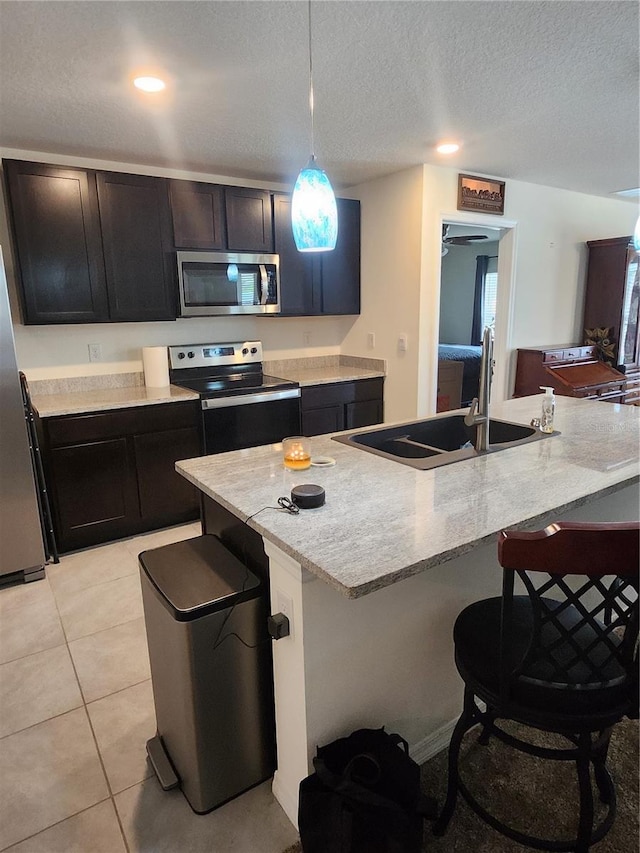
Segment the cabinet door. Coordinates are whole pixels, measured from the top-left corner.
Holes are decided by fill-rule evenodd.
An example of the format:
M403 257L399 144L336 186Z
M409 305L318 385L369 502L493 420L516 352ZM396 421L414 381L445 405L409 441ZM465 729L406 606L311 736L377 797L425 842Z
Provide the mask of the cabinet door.
M72 168L61 168L34 163L6 160L3 162L7 179L17 254L17 265L21 281L25 321L29 324L97 322L108 319L107 300L94 173Z
M345 429L344 414L344 404L340 403L336 404L303 410L301 414L302 426L302 435L307 436L322 435L322 434L341 431Z
M640 363L640 257L631 246L627 251L627 261L625 275L624 296L621 307L620 340L618 363L624 365L631 373Z
M338 235L335 249L331 252L326 252L321 254L322 282L322 314L360 314L360 201L337 198L338 216Z
M227 245L229 250L261 253L269 253L273 252L272 200L269 192L256 189L237 187L225 187L225 207L227 227Z
M274 198L274 226L275 252L279 255L280 289L280 313L292 315L312 315L321 313L320 270L319 261L309 254L299 252L296 248L291 225L291 196L276 194Z
M189 428L173 429L134 436L134 443L141 511L143 519L160 523L174 524L198 518L199 513L199 494L196 488L175 471L175 461L200 456L199 430L193 426Z
M102 230L110 316L115 321L132 321L176 319L175 282L169 204L165 179L144 176L101 172L97 176L98 195Z
M381 423L383 419L383 405L382 400L366 400L347 403L345 406L345 429L357 429L363 427Z
M625 298L625 287L628 269L628 252L630 236L588 242L589 253L584 315L584 327L589 329L598 328L610 328L610 338L614 343L614 365L623 363L623 355L620 351L621 329L621 320Z
M223 188L217 185L184 181L170 181L170 189L171 209L174 234L174 244L177 249L208 249L215 250L224 249L225 243Z
M54 513L57 520L56 536L62 552L125 536L135 530L140 516L135 473L125 437L55 448L51 452L50 459Z

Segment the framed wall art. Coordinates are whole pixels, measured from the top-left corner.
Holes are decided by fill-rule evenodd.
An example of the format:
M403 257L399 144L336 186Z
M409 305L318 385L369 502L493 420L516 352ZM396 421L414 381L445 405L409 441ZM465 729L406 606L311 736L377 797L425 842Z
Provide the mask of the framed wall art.
M459 173L458 196L457 210L481 212L499 215L504 215L505 181L483 178Z

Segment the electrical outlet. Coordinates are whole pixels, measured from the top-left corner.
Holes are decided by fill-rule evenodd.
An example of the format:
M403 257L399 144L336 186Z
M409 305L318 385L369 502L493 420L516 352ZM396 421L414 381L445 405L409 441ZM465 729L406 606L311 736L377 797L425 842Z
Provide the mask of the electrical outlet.
M275 612L283 613L289 621L290 635L293 635L293 603L291 598L281 590L277 590L275 600Z
M89 362L98 362L102 360L102 348L101 344L88 344L89 358Z
M399 335L398 340L398 352L407 352L408 348L408 335L405 333Z
M371 332L367 333L367 345L368 349L374 349L375 347L375 334L374 332Z
M307 347L311 345L311 332L309 331L304 331L303 334L303 346Z

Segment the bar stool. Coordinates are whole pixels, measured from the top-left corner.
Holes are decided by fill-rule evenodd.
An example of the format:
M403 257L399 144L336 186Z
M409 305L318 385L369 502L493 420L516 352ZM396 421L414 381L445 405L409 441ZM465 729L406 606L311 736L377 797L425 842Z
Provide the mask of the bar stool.
M605 763L612 729L624 716L638 718L638 592L640 549L640 523L583 524L559 522L537 532L501 532L498 543L498 557L503 570L503 596L476 602L461 612L454 626L455 663L465 685L464 708L450 741L448 765L448 788L446 802L433 830L436 835L443 835L455 810L458 791L476 814L497 831L523 845L549 851L588 851L591 845L601 840L613 825L616 808L615 787ZM479 742L486 745L492 735L515 749L545 759L576 762L580 800L577 838L570 841L547 840L521 832L494 817L478 802L458 773L458 758L464 734L479 723L482 727ZM569 743L565 749L536 746L503 730L497 723L502 719L563 736ZM594 828L594 805L590 771L591 764L600 799L608 806L605 818ZM517 575L519 589L513 594Z

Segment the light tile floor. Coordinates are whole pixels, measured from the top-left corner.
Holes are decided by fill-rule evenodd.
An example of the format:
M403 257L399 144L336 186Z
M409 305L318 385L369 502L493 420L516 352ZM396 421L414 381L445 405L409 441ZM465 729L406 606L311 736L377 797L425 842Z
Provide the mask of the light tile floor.
M137 558L141 551L200 534L199 523L155 532L62 557L59 565L48 566L45 580L0 589L0 850L22 853L262 853L279 853L296 841L298 835L271 794L269 781L205 816L194 815L180 791L162 792L146 758L145 741L155 734L155 718Z

